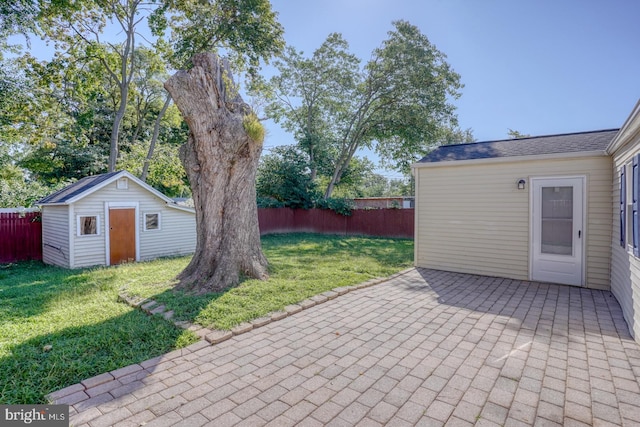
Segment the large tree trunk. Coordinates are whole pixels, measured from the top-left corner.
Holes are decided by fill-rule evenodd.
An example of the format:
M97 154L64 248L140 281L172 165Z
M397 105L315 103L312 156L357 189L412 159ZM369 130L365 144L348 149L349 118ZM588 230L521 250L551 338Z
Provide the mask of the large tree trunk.
M182 114L190 129L188 141L181 149L180 156L190 182L196 211L197 245L192 261L178 277L180 281L179 287L197 292L220 291L238 283L243 276L261 279L267 279L267 261L261 250L256 201L255 176L262 147L262 138L252 139L245 129L244 120L254 115L249 106L242 101L233 82L228 62L211 53L194 55L193 61L194 67L188 71L179 71L166 82L165 86Z

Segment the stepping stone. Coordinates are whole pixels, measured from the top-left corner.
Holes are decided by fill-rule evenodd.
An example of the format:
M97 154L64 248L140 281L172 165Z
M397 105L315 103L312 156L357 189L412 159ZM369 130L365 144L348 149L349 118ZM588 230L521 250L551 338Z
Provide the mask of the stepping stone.
M161 305L155 308L150 311L151 314L159 314L163 312L164 312L166 307L163 305Z
M297 305L293 304L295 305L290 305L285 307L284 310L289 314L294 314L299 312L302 311L302 307L299 305Z
M277 321L286 318L288 315L288 313L283 311L279 311L277 312L271 313L271 320L273 321Z
M263 317L252 320L251 322L254 327L260 327L265 325L271 323L272 319L271 317Z
M339 294L336 292L332 291L328 291L323 293L320 295L324 296L330 300L336 298Z
M316 302L310 299L308 299L299 303L299 304L303 309L307 309L312 307L316 305Z
M212 344L216 344L226 340L232 337L233 333L230 331L225 331L215 330L205 336L205 340L211 343Z
M231 329L231 331L233 335L237 335L245 333L250 331L253 329L253 325L250 323L242 323Z
M144 310L147 311L148 311L157 304L155 301L151 300L140 307Z

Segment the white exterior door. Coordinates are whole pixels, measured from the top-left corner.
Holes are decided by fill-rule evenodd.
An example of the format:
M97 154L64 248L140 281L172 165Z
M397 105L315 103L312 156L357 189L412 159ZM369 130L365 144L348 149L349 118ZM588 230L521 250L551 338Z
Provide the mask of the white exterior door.
M584 231L583 224L584 202L584 177L574 178L535 178L531 180L532 202L532 280L579 286L583 286L583 253Z

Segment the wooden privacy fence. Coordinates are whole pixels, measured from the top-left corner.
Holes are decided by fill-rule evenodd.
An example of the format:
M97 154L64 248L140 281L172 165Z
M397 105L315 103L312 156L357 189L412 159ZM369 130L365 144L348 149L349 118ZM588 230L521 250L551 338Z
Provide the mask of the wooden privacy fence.
M309 210L297 210L286 208L257 209L261 234L300 232L308 232L325 234L374 236L400 238L414 238L414 209L390 209L354 210L351 216L343 216L328 210L313 209ZM0 212L0 264L26 260L42 260L42 232L40 212Z
M344 235L362 235L401 238L414 238L414 209L389 209L353 210L352 216L344 216L328 210L313 209L307 210L284 208L263 208L258 210L260 229L261 234L300 232L307 232Z
M9 263L24 260L42 260L42 230L40 218L40 212L0 212L0 263Z

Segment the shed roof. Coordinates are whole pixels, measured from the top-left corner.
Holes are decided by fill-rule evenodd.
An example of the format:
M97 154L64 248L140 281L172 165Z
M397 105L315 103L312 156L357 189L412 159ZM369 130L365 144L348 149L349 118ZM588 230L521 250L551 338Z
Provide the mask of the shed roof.
M419 161L419 163L431 163L451 161L484 159L570 153L603 151L603 155L607 147L617 133L618 129L603 130L584 132L550 135L462 144L444 145L437 148Z
M96 191L121 177L125 177L135 182L150 193L154 195L167 203L167 206L173 208L190 212L195 212L193 209L177 205L173 200L126 171L117 171L109 173L85 177L74 183L43 198L37 201L35 205L66 205L71 204Z
M112 172L103 174L85 177L72 184L57 191L37 201L36 204L62 204L66 203L85 192L88 191L102 183L121 173L119 172Z

